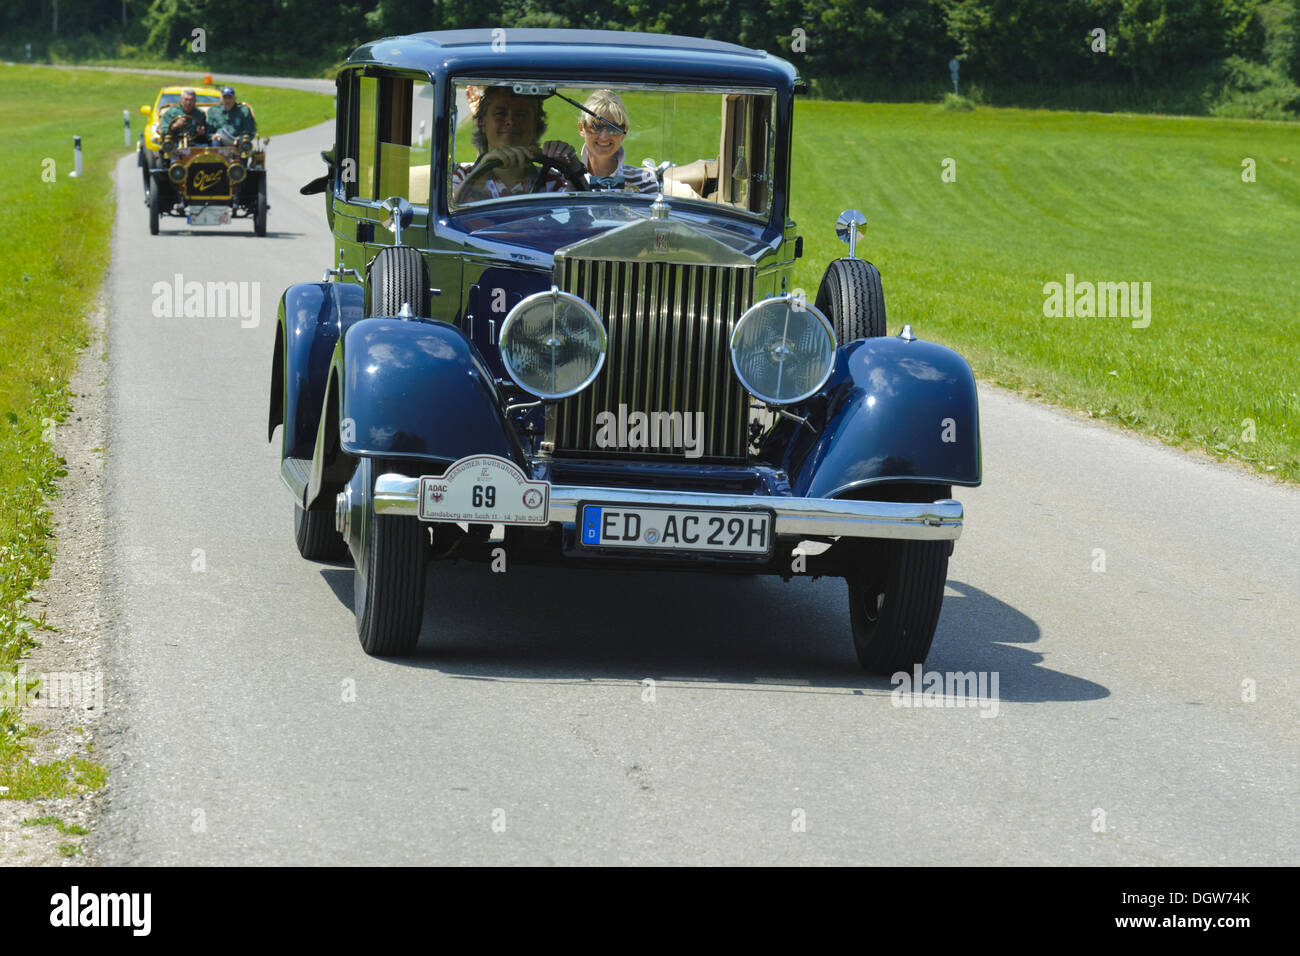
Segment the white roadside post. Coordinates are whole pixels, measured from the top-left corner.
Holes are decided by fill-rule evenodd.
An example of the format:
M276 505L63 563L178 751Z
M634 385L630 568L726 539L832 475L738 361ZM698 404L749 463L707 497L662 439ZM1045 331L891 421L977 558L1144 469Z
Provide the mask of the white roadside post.
M124 145L129 147L131 145L130 134L130 114L129 110L125 109L123 111L124 129Z
M81 141L81 136L74 136L74 170L68 175L71 177L81 177L83 168Z
M959 64L957 58L952 58L949 63L949 68L954 88L954 95L958 94L958 82Z
M423 147L425 135L425 120L421 119L419 123L417 146Z

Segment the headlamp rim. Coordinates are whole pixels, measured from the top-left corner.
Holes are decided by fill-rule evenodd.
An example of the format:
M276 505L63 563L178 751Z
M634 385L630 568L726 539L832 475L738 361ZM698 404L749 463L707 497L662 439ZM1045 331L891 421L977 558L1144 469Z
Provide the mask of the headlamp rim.
M533 293L523 298L508 311L497 338L498 350L502 361L512 381L527 392L545 401L558 401L577 395L592 385L602 370L608 355L609 339L602 317L592 305L580 297L552 286L549 290ZM562 393L544 393L531 388L523 382L510 361L505 345L508 332L528 307L544 298L551 300L553 304L561 300L569 300L575 303L592 317L600 334L600 353L594 368L579 386Z
M728 346L733 371L741 385L754 397L772 407L783 407L798 404L818 393L826 384L834 370L836 353L839 347L833 326L823 312L804 298L789 292L760 300L744 311L733 327ZM831 344L831 359L815 387L793 398L776 400L757 392L740 372L737 360L737 338L745 322L758 312L777 302L791 303L801 301L800 308L794 311L809 313L818 319L829 336Z

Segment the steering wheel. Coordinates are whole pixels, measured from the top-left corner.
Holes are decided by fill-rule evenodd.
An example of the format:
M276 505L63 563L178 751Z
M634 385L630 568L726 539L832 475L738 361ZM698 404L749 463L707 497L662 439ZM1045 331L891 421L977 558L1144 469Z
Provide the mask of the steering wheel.
M551 169L557 172L578 191L590 191L591 187L586 178L586 170L572 175L558 165L556 160L539 153L533 161L541 166L537 179L531 192L535 193L539 192L545 178L546 169Z
M540 191L545 179L546 169L552 169L559 173L578 191L586 191L591 189L583 174L572 178L552 160L538 150L532 161L541 167L531 192L535 194ZM475 181L501 165L499 161L493 160L475 166L466 175L457 191L462 197Z

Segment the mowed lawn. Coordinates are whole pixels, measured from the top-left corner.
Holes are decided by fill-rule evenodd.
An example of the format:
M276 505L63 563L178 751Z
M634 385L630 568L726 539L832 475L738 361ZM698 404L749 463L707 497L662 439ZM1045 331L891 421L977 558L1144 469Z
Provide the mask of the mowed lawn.
M833 219L846 207L860 208L869 219L860 253L881 269L891 334L909 322L917 334L958 348L982 377L1167 439L1250 461L1270 474L1300 481L1300 126L1260 122L992 109L961 113L934 106L800 102L795 109L793 215L805 239L805 256L795 277L812 298L826 261L845 250L833 235ZM1044 283L1065 282L1067 272L1077 281L1151 283L1150 325L1136 329L1129 318L1044 316ZM1255 160L1255 183L1241 179L1246 157ZM943 182L944 159L955 160L955 182Z
M39 623L23 619L21 611L29 591L46 574L53 552L52 530L45 504L63 470L49 441L77 400L66 388L80 349L89 342L87 314L95 304L109 258L109 242L115 210L110 173L126 148L123 143L122 109L130 110L133 142L141 127L140 104L152 104L163 82L198 82L198 76L162 77L0 65L0 232L6 240L0 259L0 682L4 681L39 630ZM6 683L0 683L0 785L8 787L7 797L49 794L82 784L82 768L65 762L36 769L23 758L22 729ZM299 91L241 86L240 96L255 106L262 132L272 135L320 122L333 116L332 97ZM73 179L73 135L82 136L84 176ZM139 204L140 235L148 241L146 210ZM268 153L274 176L274 143Z

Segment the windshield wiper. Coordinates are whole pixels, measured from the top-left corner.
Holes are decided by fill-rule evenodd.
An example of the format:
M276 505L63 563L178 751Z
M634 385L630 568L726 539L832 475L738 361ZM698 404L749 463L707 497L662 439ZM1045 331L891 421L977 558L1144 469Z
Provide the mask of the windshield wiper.
M627 135L627 130L607 120L581 104L558 92L555 87L541 87L516 83L513 87L513 91L519 95L536 95L544 90L544 98L555 96L569 103L601 122L611 127L621 135Z

